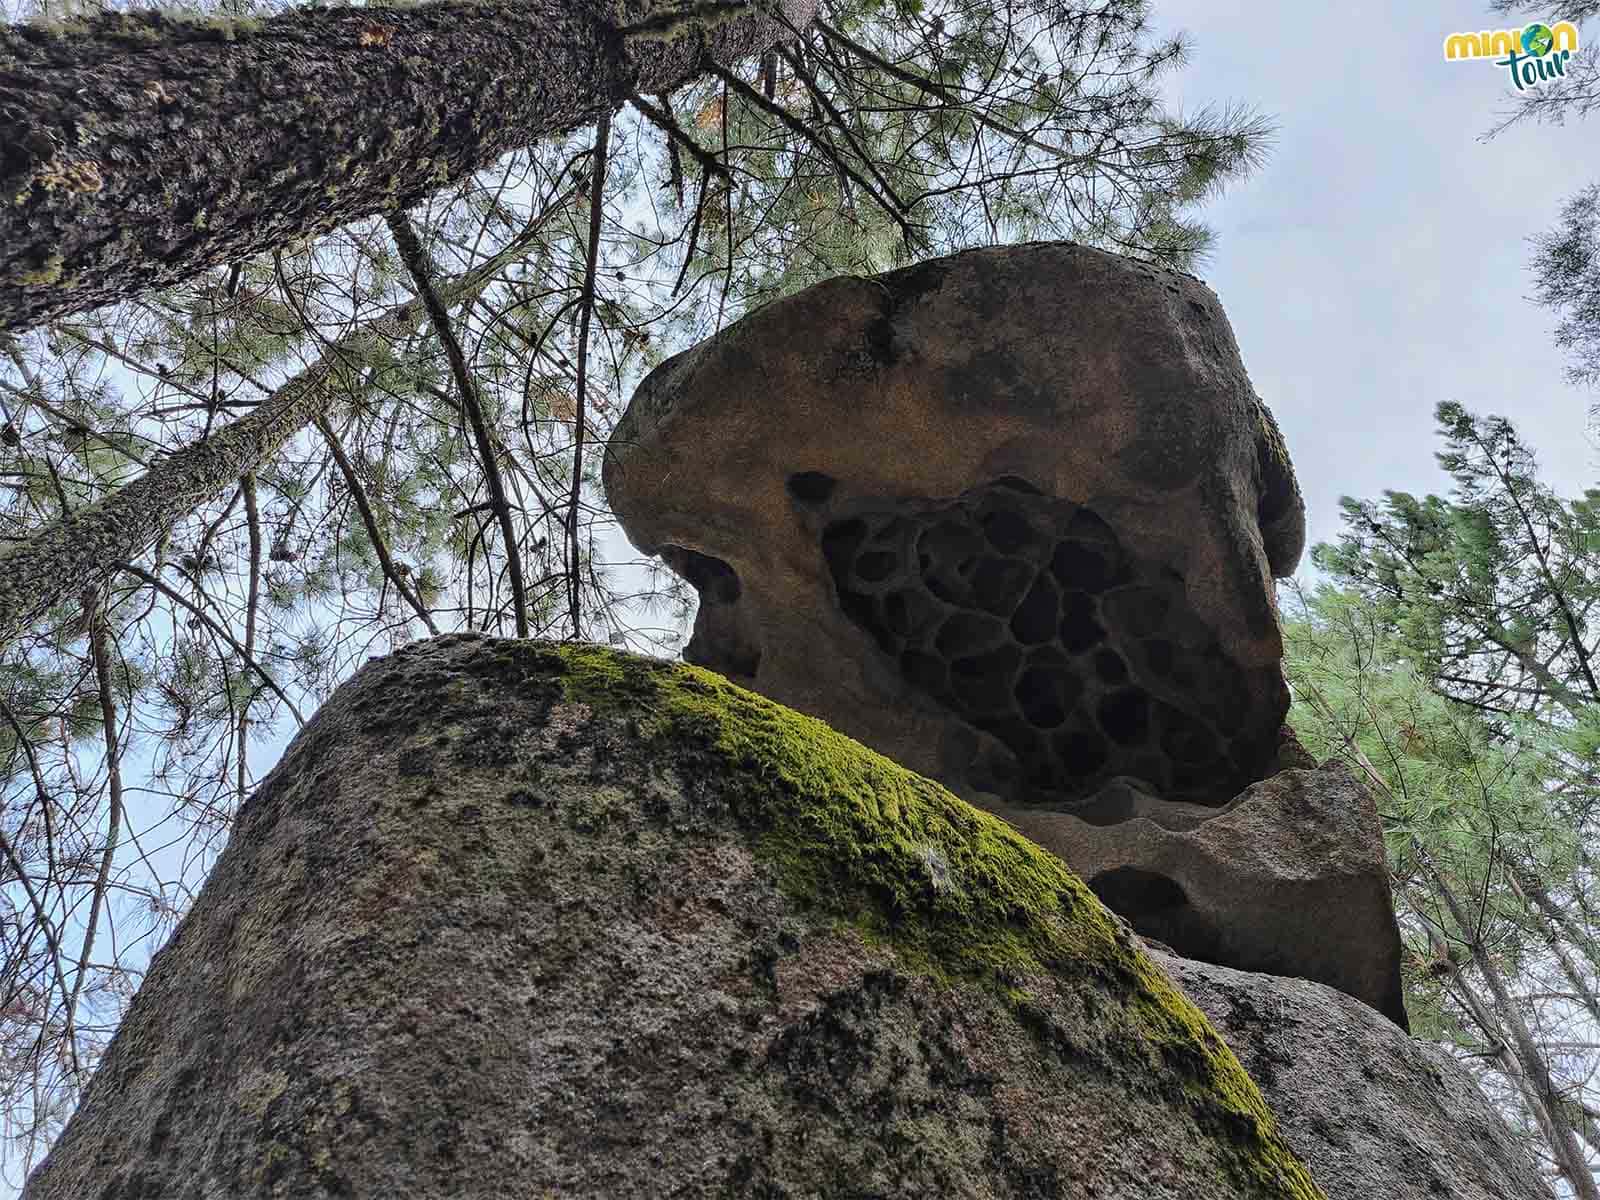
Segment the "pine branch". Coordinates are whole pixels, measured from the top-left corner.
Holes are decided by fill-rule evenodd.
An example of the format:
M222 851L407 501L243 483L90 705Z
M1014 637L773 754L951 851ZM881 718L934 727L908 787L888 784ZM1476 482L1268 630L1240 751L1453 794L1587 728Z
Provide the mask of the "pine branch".
M242 476L240 491L244 498L250 546L249 563L249 579L246 606L246 623L244 649L246 657L254 657L258 608L262 543L260 519L257 503L256 482L254 472ZM245 800L247 781L247 731L249 722L248 711L253 691L242 703L237 726L237 790L240 804Z
M70 1046L75 1040L74 1023L82 988L89 973L101 912L107 908L111 869L118 844L124 815L121 758L107 634L107 616L95 590L87 589L84 595L90 634L89 641L99 692L108 779L110 808L106 841L93 890L78 967L65 1015L63 1037Z
M632 93L628 99L630 104L666 133L672 140L671 145L682 144L705 171L722 178L731 180L731 169L715 155L705 150L682 128L669 112L652 104L638 93ZM681 173L678 179L678 188L681 200Z
M610 126L609 114L602 114L597 126L591 184L589 233L579 320L579 340L577 349L576 412L573 470L565 533L568 550L568 605L572 639L581 641L581 582L579 578L578 518L585 442L588 346L594 303Z
M899 225L907 246L925 245L926 239L922 230L909 224L897 198L891 195L887 198L870 182L858 173L825 135L792 115L785 108L765 98L755 89L721 66L712 66L711 72L723 81L726 86L757 108L770 114L818 149L829 162L873 198L874 202Z
M485 418L478 390L443 303L433 285L426 266L422 246L405 214L394 211L385 217L402 259L424 304L436 334L445 348L477 446L485 477L505 545L517 637L528 638L527 608L519 546L504 485Z
M340 469L378 559L385 577L417 614L432 636L439 636L440 631L435 624L428 609L407 584L395 566L364 489L338 438L325 418L318 418L316 423Z
M218 623L199 606L155 576L132 563L116 563L116 569L136 577L187 610L204 624L217 637L228 644L235 652L240 654L242 662L256 672L266 685L282 702L294 718L298 726L305 726L304 716L270 674L253 656L246 653L245 649L229 631Z

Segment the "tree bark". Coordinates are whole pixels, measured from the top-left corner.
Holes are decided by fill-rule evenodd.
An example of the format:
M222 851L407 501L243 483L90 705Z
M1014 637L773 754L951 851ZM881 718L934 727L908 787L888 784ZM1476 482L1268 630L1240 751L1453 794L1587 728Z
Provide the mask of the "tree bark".
M1489 990L1504 1028L1508 1031L1523 1080L1550 1121L1547 1131L1556 1165L1580 1200L1600 1200L1600 1189L1587 1162L1563 1096L1559 1093L1547 1062L1499 972L1475 931L1476 927L1436 868L1429 864L1425 866L1438 896L1447 905L1460 936L1467 940L1475 968Z
M1545 1140L1546 1149L1553 1155L1560 1134L1551 1115L1529 1080L1512 1049L1505 1039L1498 1022L1473 989L1463 973L1457 970L1451 981L1456 996L1481 1031L1501 1074L1514 1083L1527 1109Z
M245 417L155 463L148 472L93 504L64 516L21 544L0 553L0 650L11 643L64 597L108 580L124 561L135 559L201 505L272 457L288 440L326 411L330 396L329 379L372 337L400 340L427 314L421 299L412 299L332 345L310 366L291 379ZM508 262L527 252L537 230L537 224L488 262L455 278L440 289L447 304L457 304L478 294Z
M719 7L715 18L663 16L655 0L448 0L412 8L301 8L268 20L170 17L157 12L111 13L65 24L0 26L0 328L27 327L163 286L373 213L399 209L531 142L594 122L634 93L670 90L709 67L766 48L785 33L775 20L734 4ZM809 24L816 0L784 0L783 11L799 27Z

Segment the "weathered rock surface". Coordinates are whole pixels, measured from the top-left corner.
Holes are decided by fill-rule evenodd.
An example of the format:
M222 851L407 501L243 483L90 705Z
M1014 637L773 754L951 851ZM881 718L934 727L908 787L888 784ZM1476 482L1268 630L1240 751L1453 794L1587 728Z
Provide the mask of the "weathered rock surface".
M1410 1038L1350 998L1321 985L1199 963L1158 952L1153 956L1210 1019L1262 1088L1285 1136L1331 1200L1553 1200L1553 1196L1512 1134L1470 1077L1438 1047Z
M1335 759L1316 769L1288 769L1246 789L1219 813L1151 799L1128 782L1106 787L1091 805L1066 814L992 804L988 806L1027 836L1072 864L1101 899L1144 935L1159 940L1188 957L1271 974L1299 976L1328 984L1371 1005L1405 1029L1407 1021L1399 972L1402 948L1395 920L1379 815L1369 790Z
M838 278L769 305L658 368L642 383L612 439L604 473L608 497L633 543L662 557L698 589L701 606L685 657L828 723L1017 825L1092 881L1110 906L1191 957L1319 979L1372 1003L1403 1025L1399 954L1379 829L1349 805L1349 784L1244 791L1293 763L1280 739L1287 702L1271 578L1292 573L1304 543L1304 509L1278 428L1251 388L1221 304L1201 281L1078 245L1043 243L976 250L873 278Z
M631 541L646 553L659 553L698 588L702 607L686 657L806 712L965 795L995 791L1020 804L1066 809L1115 775L1138 776L1162 797L1220 804L1270 771L1287 702L1271 578L1292 573L1304 543L1304 509L1280 434L1250 385L1217 297L1199 280L1068 242L978 249L873 278L837 278L771 304L656 369L640 386L611 440L604 470L607 495Z
M1121 924L1058 862L995 819L818 723L701 671L600 651L456 636L420 643L363 668L325 705L241 812L228 847L174 940L157 956L78 1113L27 1188L28 1200L186 1200L215 1197L1052 1197L1109 1200L1320 1197L1236 1060Z

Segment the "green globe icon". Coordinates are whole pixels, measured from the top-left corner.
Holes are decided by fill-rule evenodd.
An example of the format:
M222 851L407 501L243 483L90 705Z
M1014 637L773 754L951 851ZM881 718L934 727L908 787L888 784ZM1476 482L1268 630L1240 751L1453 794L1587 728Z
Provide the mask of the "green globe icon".
M1535 23L1526 27L1521 36L1522 45L1525 52L1531 56L1541 57L1549 53L1552 48L1554 39L1552 30L1546 25Z

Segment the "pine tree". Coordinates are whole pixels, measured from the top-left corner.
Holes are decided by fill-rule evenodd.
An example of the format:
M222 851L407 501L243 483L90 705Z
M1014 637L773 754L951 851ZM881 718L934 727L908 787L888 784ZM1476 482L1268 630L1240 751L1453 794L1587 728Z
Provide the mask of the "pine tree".
M1566 203L1555 228L1532 238L1534 253L1529 268L1534 284L1533 300L1559 315L1554 343L1569 354L1568 379L1577 386L1600 386L1600 183L1582 190ZM1600 402L1590 408L1591 419L1600 418Z
M1520 714L1547 721L1563 731L1575 770L1600 741L1600 688L1597 637L1586 618L1600 594L1595 548L1600 546L1600 493L1590 489L1580 500L1563 501L1538 479L1536 459L1509 421L1498 416L1477 417L1455 402L1441 402L1436 412L1446 449L1436 456L1455 482L1453 499L1385 491L1383 503L1341 498L1346 528L1337 545L1315 546L1312 561L1335 580L1371 600L1405 655L1441 694L1499 720Z
M1580 838L1548 785L1560 738L1549 726L1522 716L1496 726L1478 710L1448 700L1433 689L1393 639L1392 624L1373 601L1325 586L1286 613L1286 668L1294 698L1290 720L1313 754L1343 758L1378 798L1406 951L1403 971L1413 1032L1453 1044L1467 1060L1494 1063L1501 1081L1536 1132L1541 1153L1580 1198L1600 1195L1585 1149L1600 1150L1594 1123L1586 1116L1600 1099L1588 1091L1596 1060L1586 1032L1598 1003L1593 962L1579 963L1587 937L1573 941L1571 907L1557 898L1581 889ZM1537 891L1543 910L1529 899Z
M1317 612L1336 621L1347 644L1366 643L1343 675L1361 679L1362 711L1374 730L1364 750L1385 794L1398 894L1414 913L1413 932L1434 927L1457 952L1431 986L1422 960L1411 976L1413 1003L1439 1016L1434 1029L1463 1041L1472 1030L1528 1112L1552 1161L1578 1194L1590 1195L1580 1160L1600 1152L1600 1103L1582 1090L1595 1065L1587 1027L1600 1013L1600 957L1592 931L1600 883L1590 849L1600 822L1600 690L1590 613L1600 595L1600 492L1564 501L1539 479L1536 459L1510 421L1444 402L1437 411L1444 448L1436 457L1455 482L1449 498L1386 492L1382 503L1342 499L1346 528L1337 545L1315 546L1312 558L1343 596L1322 595ZM1479 992L1458 982L1470 964ZM1328 716L1297 708L1309 723Z
M606 435L643 372L762 301L842 271L878 272L917 256L1010 239L1067 236L1177 266L1193 266L1208 244L1194 204L1257 163L1268 125L1241 109L1164 113L1154 93L1187 48L1150 37L1145 4L1126 0L1084 9L1017 4L859 0L773 30L744 18L704 31L631 9L638 61L685 64L682 81L639 69L620 93L575 76L534 97L528 74L575 48L522 40L527 22L579 20L581 4L500 19L480 4L50 19L58 28L3 30L0 59L33 72L0 82L0 174L32 173L21 240L0 238L14 282L0 291L27 326L0 350L0 588L10 642L0 650L0 778L3 883L20 907L1 925L13 974L0 979L0 1077L14 1146L26 1161L66 1116L151 947L170 931L257 776L263 748L292 728L357 664L417 636L461 628L669 649L691 601L683 582L628 560L597 484ZM103 140L79 141L70 80L94 73L93 89L171 55L224 72L184 85L140 77ZM487 57L467 70L406 62L406 37L451 22L450 46L479 41ZM100 149L143 130L156 171L144 180L115 177ZM349 100L280 129L261 114L305 108L325 76L349 83ZM254 131L283 142L282 164L239 168ZM278 53L294 68L263 82L255 67ZM538 104L576 116L511 124ZM99 928L87 962L83 922L92 908ZM124 802L113 805L107 766L116 759ZM314 29L336 39L296 60ZM507 72L504 94L483 83L480 71ZM208 188L241 201L217 209ZM201 137L213 115L229 132Z

